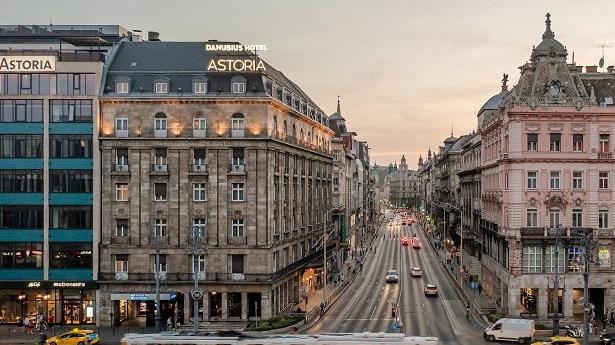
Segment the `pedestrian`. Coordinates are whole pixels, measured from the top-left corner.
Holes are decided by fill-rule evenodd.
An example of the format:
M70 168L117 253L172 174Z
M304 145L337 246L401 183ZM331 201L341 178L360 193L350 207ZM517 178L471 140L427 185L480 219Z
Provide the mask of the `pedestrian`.
M611 310L610 313L610 327L615 326L615 311L613 310Z
M324 315L325 309L325 305L322 301L320 304L320 314L321 316Z
M172 330L173 320L172 322L172 318L170 315L167 320L167 331L171 331Z
M27 315L23 318L22 322L24 329L24 333L26 333L27 332L29 327L29 323L30 321L28 316Z
M480 296L481 296L482 290L482 284L479 282L477 286L478 294Z

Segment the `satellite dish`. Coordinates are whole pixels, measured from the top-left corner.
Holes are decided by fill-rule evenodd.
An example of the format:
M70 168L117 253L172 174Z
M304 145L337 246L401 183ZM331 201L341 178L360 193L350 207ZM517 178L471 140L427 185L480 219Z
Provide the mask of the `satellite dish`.
M599 67L602 68L604 67L604 57L602 57L599 61Z

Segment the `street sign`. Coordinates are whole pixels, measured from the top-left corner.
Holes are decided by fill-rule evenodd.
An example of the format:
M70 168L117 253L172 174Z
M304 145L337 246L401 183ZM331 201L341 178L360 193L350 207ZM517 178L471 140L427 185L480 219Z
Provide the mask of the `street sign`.
M478 287L478 282L473 281L472 283L471 281L471 288L473 289L477 289Z
M191 291L191 295L194 300L198 300L202 298L203 296L203 290L199 289L192 289Z
M397 332L398 326L397 322L395 321L391 323L390 327L390 331L394 333Z

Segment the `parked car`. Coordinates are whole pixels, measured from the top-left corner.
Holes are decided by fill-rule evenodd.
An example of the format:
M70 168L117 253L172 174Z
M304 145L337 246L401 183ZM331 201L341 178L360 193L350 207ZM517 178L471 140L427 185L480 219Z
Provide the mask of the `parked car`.
M397 283L399 278L396 270L388 270L386 276L386 280L385 278L386 283Z
M494 324L488 327L484 330L483 337L489 341L497 341L501 340L508 341L513 341L521 343L528 343L532 342L535 330L534 321L527 319L503 318L497 320Z
M437 297L439 293L437 286L434 284L427 284L424 288L424 293L426 297L432 296Z
M414 277L420 277L422 276L422 272L420 268L418 267L413 267L411 270L411 276Z
M603 345L615 345L615 333L605 333L600 336L600 344Z

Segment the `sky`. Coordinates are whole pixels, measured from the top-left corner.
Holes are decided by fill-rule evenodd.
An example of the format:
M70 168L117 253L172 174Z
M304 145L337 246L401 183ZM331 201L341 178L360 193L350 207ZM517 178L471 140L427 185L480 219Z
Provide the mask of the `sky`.
M260 55L296 83L328 114L335 112L338 94L341 99L341 108L349 130L357 132L359 140L368 141L372 163L383 165L397 161L405 154L410 168L415 168L420 153L425 157L428 148L437 149L450 134L452 125L456 137L476 130L476 114L485 101L500 91L502 73L508 73L511 87L519 80L519 67L529 59L532 47L539 44L545 28L545 13L550 12L555 38L567 47L570 61L574 52L577 65L597 65L603 51L597 45L615 42L615 27L612 23L612 0L577 1L503 0L371 0L258 0L172 0L111 0L101 1L79 0L1 0L0 24L73 24L118 24L130 29L159 32L163 41L205 41L211 39L237 41L247 44L265 44L269 50ZM605 50L605 65L615 64L615 44Z

